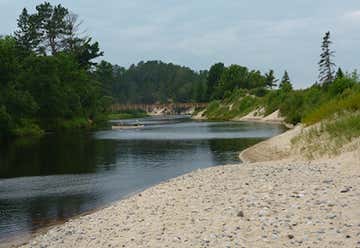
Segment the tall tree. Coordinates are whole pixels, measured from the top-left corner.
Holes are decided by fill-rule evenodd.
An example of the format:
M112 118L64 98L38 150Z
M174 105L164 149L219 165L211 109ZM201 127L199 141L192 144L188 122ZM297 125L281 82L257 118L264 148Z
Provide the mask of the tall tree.
M65 37L68 33L68 26L66 21L66 17L69 13L68 9L67 9L60 5L60 4L54 7L48 2L44 2L44 3L37 6L36 7L37 12L36 17L37 24L39 28L38 32L42 35L42 45L40 48L42 52L47 52L49 49L53 56L63 48L63 41Z
M288 74L287 70L285 70L284 74L281 80L280 86L280 88L283 83L287 83L290 82L290 78Z
M277 80L274 74L274 72L275 71L271 70L269 72L265 74L265 78L266 82L265 80L266 86L268 86L270 88L276 87L276 81L277 83L278 79Z
M38 33L34 16L28 14L28 12L26 8L24 8L17 21L17 25L18 29L14 32L14 36L16 40L18 45L25 51L29 52L33 50L39 45L40 41L40 34Z
M324 85L326 85L332 83L334 79L334 71L335 63L333 63L332 59L334 56L335 52L330 50L330 45L333 43L330 39L330 33L329 31L324 34L321 49L322 47L322 52L320 56L319 67L319 75L320 83Z
M36 12L33 14L29 14L27 10L24 8L18 19L18 28L15 32L15 37L19 45L29 51L34 51L38 54L43 55L55 55L61 52L71 53L78 61L82 67L87 69L94 65L92 61L93 59L103 55L104 54L100 50L98 42L92 42L92 37L79 37L79 26L82 24L78 20L77 16L61 5L52 6L48 1L36 6Z
M287 71L285 70L284 74L279 85L279 88L285 91L291 91L293 88L291 83L290 78Z
M219 83L221 77L224 71L225 67L223 63L217 63L213 65L212 65L208 73L207 80L207 98L210 99L214 94L214 90Z

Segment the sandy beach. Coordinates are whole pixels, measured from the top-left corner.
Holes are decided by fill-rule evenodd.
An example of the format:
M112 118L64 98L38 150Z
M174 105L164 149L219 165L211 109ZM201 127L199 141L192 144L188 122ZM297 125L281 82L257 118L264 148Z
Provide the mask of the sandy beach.
M40 234L22 247L190 247L360 247L360 150L355 150L335 158L307 161L289 153L290 138L300 131L296 128L281 135L256 145L242 152L241 157L246 163L214 167L196 171L160 184L94 213L71 220L64 224L52 228L44 234Z

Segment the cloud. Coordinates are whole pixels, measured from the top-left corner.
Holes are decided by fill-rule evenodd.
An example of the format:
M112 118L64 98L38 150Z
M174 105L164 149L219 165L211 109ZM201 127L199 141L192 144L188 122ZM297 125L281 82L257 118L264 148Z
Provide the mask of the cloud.
M189 66L197 70L206 69L213 63L221 61L227 64L235 63L264 71L273 68L280 76L286 68L297 87L303 87L315 81L317 76L317 65L322 35L328 30L332 32L333 47L336 51L336 63L342 66L344 70L350 70L360 66L359 62L360 50L356 48L360 41L359 23L360 19L360 0L340 0L278 0L274 1L252 0L219 0L205 1L164 0L152 1L150 5L148 0L108 0L100 3L96 0L48 0L54 4L62 4L78 14L83 23L83 30L100 42L100 46L105 52L105 60L125 66L147 59L160 59ZM23 6L32 9L44 0L0 0L0 33L11 33L16 27L16 19Z

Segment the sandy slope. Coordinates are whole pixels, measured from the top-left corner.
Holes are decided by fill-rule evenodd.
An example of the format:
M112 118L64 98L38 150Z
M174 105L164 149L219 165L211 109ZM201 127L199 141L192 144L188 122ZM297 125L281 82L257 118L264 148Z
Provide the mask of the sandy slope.
M300 124L294 128L284 133L262 142L255 145L245 150L240 153L240 159L244 162L259 162L275 160L287 159L298 160L302 160L302 156L298 154L298 156L292 153L291 140L302 132L303 128Z
M34 238L26 247L184 247L360 247L360 148L332 160L312 161L301 161L291 155L289 139L302 129L299 127L257 145L242 153L242 157L246 157L249 161L260 161L285 158L281 161L272 161L215 167L190 173L153 187L139 194L116 203L112 206L89 215L72 220L63 225L53 228L45 234Z
M206 117L204 115L206 111L206 110L206 109L199 112L195 115L192 116L192 119L195 120L206 120Z
M282 123L284 122L284 118L281 115L279 110L277 110L270 114L266 116L264 115L265 109L263 108L259 108L255 110L244 116L235 118L232 120L239 121L251 121L255 122L274 123Z

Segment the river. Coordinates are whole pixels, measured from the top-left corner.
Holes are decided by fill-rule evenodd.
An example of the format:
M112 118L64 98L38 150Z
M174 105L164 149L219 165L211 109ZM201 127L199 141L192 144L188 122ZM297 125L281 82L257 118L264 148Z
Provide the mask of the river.
M0 143L0 244L10 238L22 235L27 235L40 228L107 205L128 195L163 181L200 168L233 163L240 163L238 156L240 151L262 140L285 131L282 126L256 123L234 122L197 122L181 116L177 117L156 117L140 119L141 123L145 124L145 128L130 130L105 130L92 133L82 132L55 134L49 134L37 139L18 139L14 141ZM130 123L135 120L125 121Z

